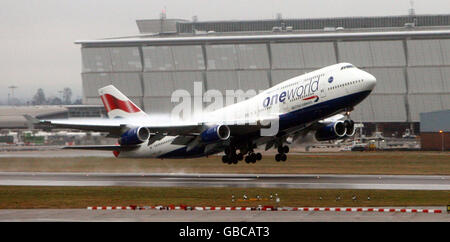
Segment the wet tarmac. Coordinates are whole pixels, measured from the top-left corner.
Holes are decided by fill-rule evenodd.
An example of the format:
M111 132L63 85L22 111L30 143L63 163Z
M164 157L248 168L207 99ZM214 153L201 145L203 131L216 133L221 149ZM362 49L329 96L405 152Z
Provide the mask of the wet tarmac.
M403 175L333 175L311 174L305 175L261 174L183 174L161 173L59 173L33 172L0 172L0 185L29 186L127 186L150 187L232 187L249 188L253 187L264 188L291 188L314 189L377 189L400 190L450 190L450 176Z

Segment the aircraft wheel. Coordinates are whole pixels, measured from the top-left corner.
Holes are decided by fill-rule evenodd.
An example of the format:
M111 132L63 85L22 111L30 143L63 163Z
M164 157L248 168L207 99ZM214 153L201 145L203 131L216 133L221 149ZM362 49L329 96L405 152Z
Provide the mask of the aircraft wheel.
M238 161L242 161L244 157L245 156L241 153L237 154L237 157Z
M278 146L277 150L279 154L280 153L284 153L284 149L283 146Z
M280 161L284 161L283 162L287 160L287 155L285 154L281 154L280 159L282 160Z
M248 164L251 162L250 157L251 156L246 156L245 158L245 162Z
M276 154L275 159L278 163L281 159L281 154Z
M256 160L258 160L258 161L262 159L262 157L261 153L256 153Z
M283 146L283 152L281 153L286 153L284 154L289 153L289 148L286 144L286 146Z
M257 159L257 155L255 153L251 153L250 155L251 161L252 163L256 163Z
M222 156L222 162L224 163L228 163L229 159L228 156Z

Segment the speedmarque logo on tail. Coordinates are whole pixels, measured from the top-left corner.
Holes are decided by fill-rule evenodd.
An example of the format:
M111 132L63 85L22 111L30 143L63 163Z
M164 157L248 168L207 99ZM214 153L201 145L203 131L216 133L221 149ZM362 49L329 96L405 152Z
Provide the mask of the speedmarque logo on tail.
M266 97L263 101L263 107L267 108L268 107L274 104L285 102L286 100L290 100L298 98L303 98L303 100L310 100L315 98L314 102L317 102L320 98L316 95L310 96L318 90L320 75L309 78L301 82L310 81L287 90L285 90L278 94L278 93L271 96Z
M101 95L101 99L107 111L108 112L112 111L116 109L119 109L125 112L130 113L135 113L140 111L140 109L134 105L134 104L127 100L125 101L119 99L109 94L103 94L105 95Z

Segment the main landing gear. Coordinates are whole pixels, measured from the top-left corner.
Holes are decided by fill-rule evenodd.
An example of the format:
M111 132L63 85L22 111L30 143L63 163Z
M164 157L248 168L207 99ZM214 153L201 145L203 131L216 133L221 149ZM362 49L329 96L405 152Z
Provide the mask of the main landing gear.
M287 160L287 155L286 155L289 151L289 147L285 145L286 146L278 146L278 154L276 154L275 159L278 162L283 161L283 162Z
M240 161L244 160L244 153L240 153L236 154L236 149L234 149L229 147L225 149L225 154L222 158L222 162L226 164L237 164L239 160ZM263 158L262 157L261 153L254 153L251 149L245 157L245 161L247 164L254 163L255 163Z
M256 163L256 161L258 161L262 159L262 157L261 153L256 153L252 152L248 154L245 158L245 162L248 164L252 163Z

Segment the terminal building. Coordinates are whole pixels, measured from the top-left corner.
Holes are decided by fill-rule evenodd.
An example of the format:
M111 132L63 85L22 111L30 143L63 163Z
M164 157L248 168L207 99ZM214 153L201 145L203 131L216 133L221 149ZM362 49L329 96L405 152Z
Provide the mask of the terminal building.
M209 21L205 22L170 19L137 20L139 35L95 40L80 40L75 42L81 46L83 99L84 104L101 105L96 89L110 84L114 85L148 113L169 113L177 103L171 101L172 92L180 88L189 91L193 97L194 82L200 82L203 92L213 89L218 90L225 94L225 90L263 90L295 76L329 65L341 62L349 62L373 74L377 79L377 86L371 95L352 112L351 117L356 121L365 123L365 132L370 134L376 130L390 136L402 136L399 131L410 129L415 133L419 133L420 113L450 109L450 15L409 15L401 16L310 19L282 19L250 21Z
M421 147L423 150L446 151L450 150L450 110L443 110L441 111L426 112L420 114L420 131Z
M40 106L0 106L0 130L27 129L31 129L35 126L23 116L25 115L29 115L38 119L60 119L94 117L106 117L107 115L103 105L44 105Z

